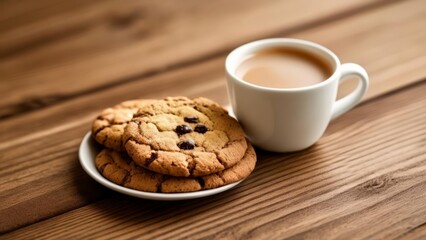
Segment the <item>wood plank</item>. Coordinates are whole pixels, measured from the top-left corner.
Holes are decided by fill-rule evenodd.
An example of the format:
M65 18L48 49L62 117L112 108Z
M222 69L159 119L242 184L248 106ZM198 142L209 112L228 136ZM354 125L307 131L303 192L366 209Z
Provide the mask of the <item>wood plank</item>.
M223 104L227 103L223 74L223 56L199 64L133 82L75 99L12 119L0 123L0 159L0 176L3 190L0 194L2 200L0 213L13 217L0 228L6 231L82 206L105 195L94 183L87 188L93 192L93 196L86 196L79 191L79 185L75 183L75 179L88 180L76 162L78 144L85 132L89 130L91 121L100 109L127 99L140 97L157 98L169 95L205 96L214 99ZM306 36L312 31L324 32L332 25L336 35L348 28L353 30L352 40L339 44L333 50L343 55L343 59L352 60L351 55L355 52L344 53L351 46L357 46L358 39L362 37L364 44L358 45L357 50L366 52L366 55L359 55L355 62L363 61L363 65L368 69L375 69L378 63L381 67L371 73L372 81L369 98L387 91L383 86L390 82L397 82L392 74L384 74L398 70L400 74L398 84L406 84L417 81L426 75L424 68L402 68L398 61L390 61L396 56L389 50L407 46L420 51L408 51L413 59L423 55L421 41L412 41L412 38L426 40L424 31L415 31L410 27L404 28L394 45L388 45L376 53L387 59L386 64L377 61L367 54L370 45L378 46L382 40L376 36L389 34L394 31L387 21L373 21L378 24L369 24L369 28L361 24L366 19L385 19L391 16L398 19L400 25L419 26L424 22L423 13L419 6L422 1L409 1L383 8L341 21L336 25L332 23L305 31ZM58 196L75 196L66 202L42 200L51 195ZM400 100L391 103L388 108L402 106L407 102ZM318 39L325 41L330 38L319 35ZM337 126L348 127L344 125L332 124L332 129ZM369 108L364 114L372 114ZM40 207L34 210L34 204ZM374 114L380 114L379 110ZM300 32L299 37L304 35Z
M423 227L426 223L426 137L426 99L422 98L426 89L426 83L422 82L404 90L366 103L334 122L325 135L316 145L304 151L290 154L276 154L258 151L259 161L253 174L239 186L231 191L208 198L177 202L155 202L118 195L44 221L17 230L4 235L5 238L24 239L31 237L40 238L96 238L181 239L195 238L202 239L274 239L278 238L303 239L329 239L330 235L337 238L376 239L393 239L415 233L421 238L426 236Z
M134 1L124 4L120 1L107 1L101 4L84 4L82 8L77 4L67 4L69 8L53 6L50 14L27 14L10 17L1 22L3 26L9 26L0 33L0 75L5 84L0 84L0 114L3 118L92 92L99 88L110 87L167 69L181 67L225 52L236 46L253 39L272 35L278 32L291 32L365 10L390 3L382 0L353 0L349 1L325 0L321 2L306 0L276 1L266 4L261 0L243 1L222 1L206 4L195 1L186 1L182 3L150 1ZM34 20L15 27L14 22L27 17Z

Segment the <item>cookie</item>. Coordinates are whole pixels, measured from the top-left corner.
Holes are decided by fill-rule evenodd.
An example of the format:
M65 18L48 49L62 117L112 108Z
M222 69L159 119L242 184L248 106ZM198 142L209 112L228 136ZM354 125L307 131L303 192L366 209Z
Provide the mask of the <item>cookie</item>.
M96 156L96 166L99 172L106 178L112 182L125 187L148 192L177 193L182 192L190 192L215 188L235 182L245 178L250 175L254 168L256 163L256 155L253 147L249 145L243 158L238 163L227 169L221 172L202 177L192 178L174 177L153 172L139 166L135 164L127 154L123 152L119 152L108 149L103 150Z
M128 122L132 119L134 114L137 113L138 109L143 106L154 102L156 100L146 100L140 99L138 100L132 100L123 102L111 108L108 108L102 111L100 115L95 119L92 125L92 134L97 142L109 148L119 151L125 151L122 143L122 136L125 128Z
M234 165L244 156L247 146L243 130L238 122L233 118L218 104L205 98L197 98L192 100L185 97L170 97L145 106L138 112L126 127L123 138L127 152L137 164L157 173L181 177L196 176L204 176L221 171Z

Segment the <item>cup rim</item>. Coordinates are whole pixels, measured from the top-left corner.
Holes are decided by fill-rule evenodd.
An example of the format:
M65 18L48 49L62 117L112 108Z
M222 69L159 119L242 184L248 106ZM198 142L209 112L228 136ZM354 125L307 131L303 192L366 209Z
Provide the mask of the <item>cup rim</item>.
M336 79L340 69L340 61L336 55L332 51L325 47L319 44L309 41L300 39L288 38L268 38L254 41L244 44L236 48L230 52L226 58L225 63L225 68L226 72L231 78L244 85L249 87L267 91L278 92L296 92L309 90L318 88L323 86ZM319 50L324 53L330 56L334 62L335 66L333 73L325 80L315 84L303 87L295 88L275 88L262 86L247 82L240 78L235 74L236 67L231 66L233 58L235 58L237 54L248 49L258 46L273 44L281 44L290 44L304 46L308 46L309 48Z

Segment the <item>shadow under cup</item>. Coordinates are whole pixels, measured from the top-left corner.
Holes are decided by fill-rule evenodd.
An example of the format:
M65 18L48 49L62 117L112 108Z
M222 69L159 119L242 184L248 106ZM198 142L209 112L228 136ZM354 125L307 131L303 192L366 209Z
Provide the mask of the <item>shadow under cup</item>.
M314 144L323 134L331 119L340 77L340 62L336 55L323 46L307 41L295 39L278 38L261 40L242 45L231 52L228 56L225 64L227 79L227 86L228 94L234 114L243 127L248 138L255 145L266 150L278 152L289 152L302 150ZM246 81L237 76L236 71L242 62L249 56L263 50L277 47L294 48L316 56L328 63L332 70L331 76L327 79L316 84L298 88L273 88L256 85Z

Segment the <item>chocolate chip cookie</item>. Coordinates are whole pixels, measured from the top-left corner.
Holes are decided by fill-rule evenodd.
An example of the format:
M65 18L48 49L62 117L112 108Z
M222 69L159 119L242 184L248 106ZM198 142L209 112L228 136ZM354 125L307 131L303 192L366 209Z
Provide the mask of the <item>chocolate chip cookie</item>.
M138 109L148 104L155 102L155 100L148 100L140 99L138 100L132 100L123 102L111 108L108 108L102 111L100 115L95 119L92 125L92 134L97 142L109 148L119 151L125 151L122 142L122 137L124 129L135 113L137 113Z
M247 149L247 145L242 128L236 120L228 115L227 111L216 103L205 98L197 98L192 100L185 97L170 97L142 107L126 127L123 138L126 151L137 164L145 168L158 173L179 177L198 176L203 176L218 172L231 167L243 157Z
M103 150L96 156L96 166L98 170L104 177L113 182L122 186L138 190L150 192L175 193L182 192L189 192L215 188L235 182L245 178L253 171L256 163L256 156L253 148L250 144L242 159L237 163L231 167L223 171L213 174L201 177L193 178L174 177L153 172L139 166L135 164L127 154L123 152L119 152L108 149Z

